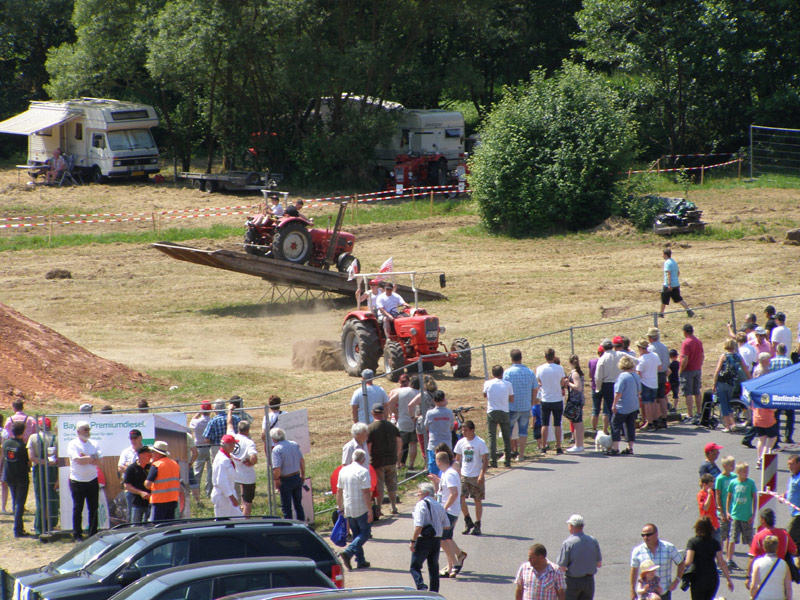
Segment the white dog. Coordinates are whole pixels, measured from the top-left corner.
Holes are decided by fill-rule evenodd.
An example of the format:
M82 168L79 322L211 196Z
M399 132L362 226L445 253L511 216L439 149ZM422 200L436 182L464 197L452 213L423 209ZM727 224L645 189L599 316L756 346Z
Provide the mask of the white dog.
M599 430L596 435L595 440L595 452L607 451L611 449L612 439L610 435L605 433L601 430Z

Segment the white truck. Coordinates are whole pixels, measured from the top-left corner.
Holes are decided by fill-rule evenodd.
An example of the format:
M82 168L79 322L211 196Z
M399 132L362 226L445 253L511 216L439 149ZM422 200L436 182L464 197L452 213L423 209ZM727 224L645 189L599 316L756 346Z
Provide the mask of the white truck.
M45 164L56 148L61 148L63 154L84 177L100 183L107 178L145 178L160 171L159 152L150 130L159 124L155 110L149 105L106 99L86 97L63 101L33 101L27 111L0 123L0 132L28 136L28 165Z
M465 156L465 128L463 115L459 112L436 109L421 110L400 108L398 111L399 117L392 135L376 147L376 159L379 166L392 172L398 155L443 155L447 160L448 171L455 169Z

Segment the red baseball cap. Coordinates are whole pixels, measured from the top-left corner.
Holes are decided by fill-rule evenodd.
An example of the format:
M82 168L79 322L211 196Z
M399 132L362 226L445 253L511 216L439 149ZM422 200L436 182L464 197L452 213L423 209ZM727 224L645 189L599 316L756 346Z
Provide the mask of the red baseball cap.
M615 336L612 340L612 344L615 345L622 345L623 343L623 338L620 336Z
M48 417L39 417L38 422L40 428L46 426L47 429L50 429L52 424L50 418Z
M604 349L603 345L602 344L598 346L598 348L597 352L601 354L603 354L605 350Z
M724 447L713 442L709 442L711 443L706 444L704 448L704 452L707 453L714 450L719 450L723 448Z
M207 402L205 402L201 404L201 409L204 411L208 411L212 410L212 406L211 403Z
M235 444L236 440L234 436L229 434L227 434L222 436L221 441L222 444Z

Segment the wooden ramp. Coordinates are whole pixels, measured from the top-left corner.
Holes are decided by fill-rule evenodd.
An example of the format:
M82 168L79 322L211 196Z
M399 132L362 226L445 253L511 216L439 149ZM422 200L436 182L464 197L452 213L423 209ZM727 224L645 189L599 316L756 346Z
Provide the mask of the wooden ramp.
M151 245L156 249L175 259L201 265L259 277L274 284L343 295L353 297L356 289L356 280L348 281L346 274L287 262L228 250L203 250L168 242L161 242ZM445 300L445 295L435 291L418 289L417 293L419 301ZM408 302L413 302L413 290L409 286L396 284L396 290Z

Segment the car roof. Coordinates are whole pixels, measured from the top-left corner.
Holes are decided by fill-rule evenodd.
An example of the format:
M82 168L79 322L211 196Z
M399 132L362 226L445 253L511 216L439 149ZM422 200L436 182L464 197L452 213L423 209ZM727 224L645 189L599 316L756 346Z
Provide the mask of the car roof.
M437 593L419 590L409 587L365 587L363 588L329 589L299 588L287 588L267 590L237 594L218 599L219 600L329 600L361 599L388 599L423 598L432 600L436 599L443 600L443 596Z
M183 533L189 533L213 528L234 529L264 528L268 527L279 528L300 529L314 533L305 523L277 517L265 516L246 519L242 517L231 517L178 520L174 522L162 522L147 526L137 534L140 539L152 536L168 536Z
M166 584L173 584L199 577L204 578L250 571L255 569L272 571L303 570L313 570L317 569L316 561L303 557L296 557L284 556L282 557L264 557L229 559L188 564L157 571L145 577L141 581L157 579Z

